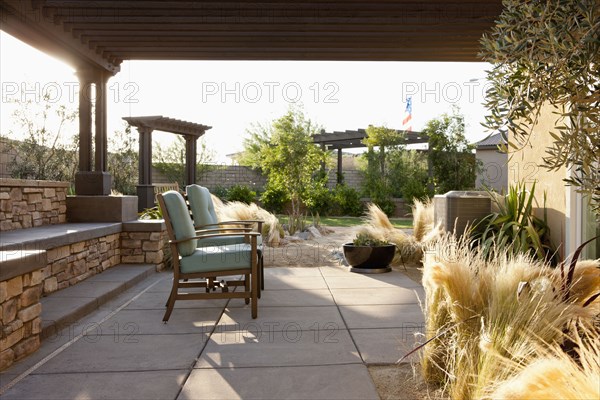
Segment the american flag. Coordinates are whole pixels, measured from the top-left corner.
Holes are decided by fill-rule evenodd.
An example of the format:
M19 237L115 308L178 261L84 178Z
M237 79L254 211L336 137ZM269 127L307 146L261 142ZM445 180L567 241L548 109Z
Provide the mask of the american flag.
M403 118L402 125L402 130L410 132L412 131L412 97L407 97L406 102L406 107Z

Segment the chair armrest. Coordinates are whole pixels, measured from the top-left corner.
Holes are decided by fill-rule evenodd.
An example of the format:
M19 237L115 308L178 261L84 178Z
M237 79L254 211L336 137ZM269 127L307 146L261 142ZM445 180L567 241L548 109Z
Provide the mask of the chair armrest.
M254 223L247 221L226 221L224 222L219 222L212 224L199 225L199 226L195 228L203 229L205 227L217 226L226 225L250 225Z
M202 233L205 232L219 232L226 233L241 232L243 235L243 232L251 232L251 228L249 227L237 228L233 227L229 228L223 227L225 228L203 229L199 229L195 230L196 234Z
M224 221L213 224L200 225L200 226L196 228L210 227L208 226L230 225L249 225L258 224L259 232L262 232L262 226L264 222L263 220L236 220L234 221Z
M235 236L246 236L250 237L254 236L257 237L261 235L256 232L244 232L242 233L209 233L205 235L200 235L184 239L178 240L169 240L168 243L173 244L177 244L185 242L192 240L203 239L212 237ZM208 232L213 230L207 230L203 232ZM214 230L217 231L222 231L220 230Z

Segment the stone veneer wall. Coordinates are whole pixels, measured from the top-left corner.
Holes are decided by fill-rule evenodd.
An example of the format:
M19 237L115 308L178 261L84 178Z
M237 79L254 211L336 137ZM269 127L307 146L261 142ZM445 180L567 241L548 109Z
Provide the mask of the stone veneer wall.
M16 179L0 179L0 231L7 231L45 225L57 224L66 222L66 196L69 183L65 182L24 180Z
M105 236L54 248L47 250L47 266L40 270L43 281L43 294L46 295L55 291L69 287L107 269L120 263L120 234L116 233Z
M0 282L0 372L20 359L36 351L40 345L41 321L41 307L40 298L55 291L71 286L120 263L147 263L156 264L158 270L162 270L165 266L163 249L167 239L165 224L161 221L139 221L123 222L121 231L82 241L50 248L45 253L45 261L41 261L43 267Z
M13 363L30 354L39 348L41 327L41 313L42 309L40 301L43 284L43 274L38 270L0 282L0 316L2 328L0 335L0 370L5 369Z
M165 248L168 238L165 223L161 220L139 220L137 221L127 222L123 224L123 230L120 237L121 241L121 263L126 264L130 263L135 264L140 263L155 264L158 272L165 268Z

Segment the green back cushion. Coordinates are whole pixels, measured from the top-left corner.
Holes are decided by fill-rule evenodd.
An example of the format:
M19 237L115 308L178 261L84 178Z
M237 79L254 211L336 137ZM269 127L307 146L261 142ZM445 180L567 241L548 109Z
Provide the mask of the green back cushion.
M212 200L210 193L208 189L199 185L194 184L186 186L186 192L192 213L194 226L198 227L211 224L216 224L218 221Z
M163 194L163 198L174 232L176 240L181 240L193 237L195 236L195 230L186 205L185 201L180 193L176 191L168 191ZM196 239L177 244L179 253L183 257L193 254L197 246Z

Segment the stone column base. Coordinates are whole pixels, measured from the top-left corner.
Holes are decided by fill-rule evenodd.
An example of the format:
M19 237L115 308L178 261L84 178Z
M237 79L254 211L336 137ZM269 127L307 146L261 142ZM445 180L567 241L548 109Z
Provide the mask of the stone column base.
M151 208L155 206L155 202L154 187L153 185L137 185L138 207L138 212L142 212L144 209Z
M91 195L108 196L111 192L111 185L112 177L108 172L96 171L78 171L75 176L75 191L77 195Z

